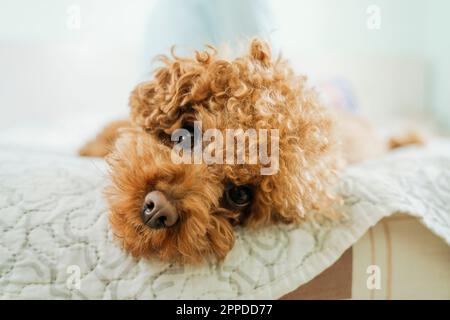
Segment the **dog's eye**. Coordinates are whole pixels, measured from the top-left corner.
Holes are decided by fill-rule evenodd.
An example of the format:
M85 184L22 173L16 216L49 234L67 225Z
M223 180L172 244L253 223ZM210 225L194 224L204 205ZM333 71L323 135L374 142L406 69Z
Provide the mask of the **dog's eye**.
M193 125L189 124L185 124L182 128L175 130L172 134L171 140L178 144L179 144L185 149L191 149L193 148L195 144L194 135L194 129Z
M243 185L239 186L233 186L229 189L227 190L226 194L226 198L229 203L234 206L238 207L242 207L246 206L251 202L252 198L252 191L249 186Z

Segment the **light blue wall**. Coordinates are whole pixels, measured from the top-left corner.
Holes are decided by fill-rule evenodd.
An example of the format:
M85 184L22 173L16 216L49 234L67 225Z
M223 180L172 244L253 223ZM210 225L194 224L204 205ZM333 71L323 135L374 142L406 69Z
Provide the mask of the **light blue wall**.
M424 48L424 53L429 64L429 76L428 89L430 106L439 122L450 132L450 1L444 0L435 0L430 2L436 5L428 7L426 28L426 42Z
M426 103L439 121L450 130L450 1L446 0L272 0L265 1L257 0L114 0L0 0L0 42L4 45L14 44L18 42L36 43L69 42L80 43L89 47L128 47L136 51L136 59L149 66L148 58L157 53L165 52L175 42L181 46L200 47L207 43L220 43L224 41L231 41L240 36L250 36L254 33L268 35L273 39L278 39L285 52L301 52L307 54L337 53L346 55L371 54L412 57L425 61L427 74ZM77 31L67 29L67 7L73 4L80 5L82 28ZM367 16L366 10L369 5L377 5L381 10L381 29L369 31L366 26Z
M41 0L37 1L31 0L0 0L0 41L8 41L15 45L19 42L47 44L57 42L71 42L76 41L98 46L135 46L142 45L143 39L142 35L145 29L145 24L156 0ZM68 9L72 6L78 6L80 14L80 28L75 30L67 27L68 18L70 13Z
M369 54L413 58L424 61L426 75L426 106L443 127L450 131L450 1L446 0L302 0L295 1L284 0L273 1L274 8L278 18L280 39L283 48L296 53L300 52L311 55L323 55L324 53L348 55ZM365 10L371 5L377 5L381 11L381 22L379 30L369 30L366 26L368 15Z
M207 44L216 46L223 45L235 46L244 39L257 35L268 38L273 27L273 16L267 0L216 0L212 1L202 0L165 0L157 1L148 19L145 35L146 44L142 53L144 64L148 64L149 57L168 52L172 46L176 43L176 53L181 54L187 54L196 49L203 49Z

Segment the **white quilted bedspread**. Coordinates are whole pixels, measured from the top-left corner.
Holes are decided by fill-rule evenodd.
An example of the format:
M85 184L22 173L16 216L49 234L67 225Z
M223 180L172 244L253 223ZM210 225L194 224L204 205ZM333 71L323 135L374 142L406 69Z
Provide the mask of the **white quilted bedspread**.
M330 265L370 227L383 217L399 211L418 216L427 227L450 243L450 142L434 142L425 148L408 148L347 169L340 188L345 200L346 219L340 222L327 222L321 225L310 223L300 226L272 226L256 231L238 230L235 247L222 264L205 263L202 267L180 266L145 260L137 261L121 250L113 240L107 220L107 210L101 193L106 180L104 161L31 153L0 149L0 298L124 299L205 298L277 298L310 280Z

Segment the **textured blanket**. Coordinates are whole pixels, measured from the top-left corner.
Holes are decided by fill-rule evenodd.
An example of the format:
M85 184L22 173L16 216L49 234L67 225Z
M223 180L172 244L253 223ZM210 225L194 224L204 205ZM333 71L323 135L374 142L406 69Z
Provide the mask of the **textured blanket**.
M0 149L0 298L118 299L203 298L211 299L240 298L277 298L307 282L336 261L341 254L361 237L367 229L383 217L396 212L405 212L419 217L427 227L450 243L450 142L436 142L424 148L407 148L347 169L338 188L344 199L345 219L339 222L306 223L301 226L273 226L254 231L238 229L236 245L222 264L206 263L200 267L181 266L145 260L136 260L120 249L112 236L107 219L107 211L102 191L106 181L106 169L102 160L75 158Z

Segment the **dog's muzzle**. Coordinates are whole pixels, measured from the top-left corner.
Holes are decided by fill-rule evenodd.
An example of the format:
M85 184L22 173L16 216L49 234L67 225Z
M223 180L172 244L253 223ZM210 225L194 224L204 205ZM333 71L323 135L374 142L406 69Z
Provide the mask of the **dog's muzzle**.
M144 200L144 204L141 213L141 217L144 223L151 228L154 229L168 228L176 224L179 218L179 216L176 209L170 202L162 192L158 191L153 191L148 193Z

